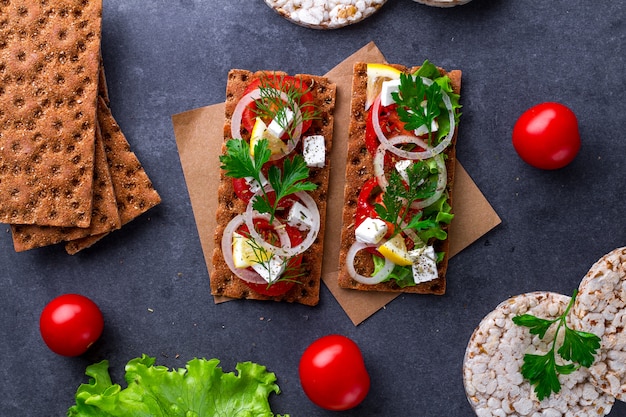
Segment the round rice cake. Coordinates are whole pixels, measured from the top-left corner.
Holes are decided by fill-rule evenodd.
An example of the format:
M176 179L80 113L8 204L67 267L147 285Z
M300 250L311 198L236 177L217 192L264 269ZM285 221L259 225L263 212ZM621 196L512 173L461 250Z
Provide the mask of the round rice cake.
M537 336L531 335L528 328L516 325L511 319L515 316L528 313L540 318L553 319L563 314L571 298L564 295L548 292L532 292L513 297L501 303L483 319L473 333L467 346L463 366L463 379L467 397L477 416L481 417L530 416L555 417L566 416L603 416L610 412L615 399L595 387L589 380L589 371L584 367L571 374L559 376L561 391L539 401L534 391L534 387L522 375L520 371L525 353L544 354L549 351L557 326L551 326L543 340Z
M573 307L573 324L577 329L593 333L601 338L601 345L595 362L590 368L591 380L599 388L622 401L626 401L626 251L626 247L621 247L610 252L598 260L590 269L581 282L579 288L579 293Z
M294 23L302 26L314 29L335 29L359 22L370 16L380 9L388 0L265 0L266 4L282 16Z
M472 0L414 0L415 2L427 5L436 7L445 8L452 7L469 3Z

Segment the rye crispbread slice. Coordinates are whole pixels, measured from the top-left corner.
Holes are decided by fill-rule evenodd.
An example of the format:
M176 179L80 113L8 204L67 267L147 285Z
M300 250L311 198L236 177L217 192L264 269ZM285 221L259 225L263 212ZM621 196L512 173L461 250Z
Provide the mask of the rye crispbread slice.
M161 202L161 198L136 155L131 149L125 136L113 116L104 98L100 97L97 109L98 123L100 127L112 181L122 227ZM75 254L80 251L91 246L109 233L104 233L67 242L64 249L70 254Z
M102 0L49 0L44 2L26 1L3 2L0 6L0 193L0 222L15 224L33 224L72 227L88 227L91 220L92 191L95 132L95 116L100 48Z
M408 287L401 288L393 281L370 285L360 283L351 278L345 266L346 255L351 245L355 242L354 227L354 221L359 193L364 183L374 176L373 158L366 148L365 139L368 112L365 108L367 88L367 63L356 63L354 67L352 88L351 115L349 130L344 196L344 208L342 218L343 224L340 251L340 269L338 277L338 285L342 288L371 291L400 292L443 295L446 289L446 283L445 276L448 264L449 240L439 241L435 244L435 250L439 252L444 251L446 256L438 265L438 279ZM455 148L458 132L457 124L452 142L445 152L447 173L448 177L447 188L453 210L452 197L452 189L456 156ZM450 77L454 93L460 94L461 85L461 70L455 70L447 72L440 68L440 74ZM358 270L371 270L372 265L368 265L367 257L357 255L354 262ZM409 68L401 65L387 64L404 72L411 73L415 71L420 67Z
M101 56L101 62L99 67L98 90L98 94L99 100L102 99L108 108L110 105L110 100L107 81L106 80L106 75L103 61Z
M246 204L237 198L233 190L232 180L221 171L218 193L218 206L216 214L217 226L214 237L215 245L210 274L211 294L217 296L225 296L233 298L282 301L299 303L313 306L319 302L325 221L330 170L328 157L324 168L310 168L310 180L318 185L317 190L310 192L319 207L321 227L317 238L313 245L304 253L302 263L306 267L303 276L299 278L302 282L297 284L286 294L274 298L254 292L232 273L224 261L221 246L221 240L224 229L230 220L246 210ZM336 86L324 77L304 74L294 75L312 86L315 104L320 113L319 119L313 121L312 128L306 133L324 135L327 155L331 151L332 142ZM234 109L249 83L268 73L275 74L280 77L287 74L280 72L253 72L237 69L229 71L226 92L224 134L225 141L231 138L231 120Z
M64 227L29 225L11 225L12 234L15 252L19 252L39 247L56 244L65 241L79 239L87 236L106 233L121 228L121 222L119 214L112 181L100 129L96 129L96 140L93 200L91 222L88 228L74 227L70 228Z

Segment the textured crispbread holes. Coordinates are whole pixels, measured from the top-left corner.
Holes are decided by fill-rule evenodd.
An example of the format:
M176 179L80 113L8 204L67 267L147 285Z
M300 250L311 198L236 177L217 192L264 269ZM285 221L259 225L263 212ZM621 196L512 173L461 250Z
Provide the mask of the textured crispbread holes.
M152 183L136 155L131 149L125 136L113 116L104 97L100 97L97 110L98 116L98 124L102 132L103 142L112 180L118 212L120 217L121 225L125 225L161 202L160 196L154 188ZM74 254L91 246L110 232L103 233L66 242L65 248L67 253Z
M99 64L102 0L50 0L45 2L27 1L16 4L6 1L0 28L0 76L2 83L0 99L0 159L12 162L8 170L0 170L0 195L7 195L13 190L19 190L19 198L0 200L0 222L16 224L33 224L68 227L72 226L87 227L91 220L97 86ZM70 159L78 157L79 162L53 176L49 168L67 156L60 154L60 149L71 149ZM17 149L7 142L16 138L24 145ZM34 138L43 143L38 146L26 145ZM34 157L43 163L31 165L34 151L39 153ZM83 117L75 119L76 112L82 112ZM75 91L83 91L79 97ZM47 192L56 189L57 193Z
M29 225L11 225L12 236L15 251L19 252L71 240L82 238L90 235L103 233L118 229L121 225L116 202L113 185L102 138L98 130L96 136L95 165L94 170L93 193L92 218L90 226L86 228L78 227L64 227ZM70 162L75 165L79 163L78 156L74 156ZM63 169L60 165L54 165L54 171L59 171ZM72 192L67 192L65 197L69 199L73 198ZM74 200L73 204L77 209L80 203Z

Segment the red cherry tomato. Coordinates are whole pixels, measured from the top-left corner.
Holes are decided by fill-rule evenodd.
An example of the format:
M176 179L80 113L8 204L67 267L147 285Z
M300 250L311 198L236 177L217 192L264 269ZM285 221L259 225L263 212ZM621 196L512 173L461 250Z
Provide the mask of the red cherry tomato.
M104 326L103 316L97 305L87 297L76 294L66 294L58 297L49 302L42 311L40 318L40 332L45 343L55 353L65 356L78 356L86 352L89 347L100 337Z
M340 335L328 335L314 341L304 352L299 363L299 373L301 384L305 393L311 401L321 408L337 411L347 410L355 407L363 401L370 389L370 378L365 366L361 352L357 344L347 337Z
M547 102L532 107L523 113L514 126L512 136L513 146L521 158L527 163L537 168L549 170L559 169L569 164L576 157L581 145L577 119L574 113L567 107L559 103Z

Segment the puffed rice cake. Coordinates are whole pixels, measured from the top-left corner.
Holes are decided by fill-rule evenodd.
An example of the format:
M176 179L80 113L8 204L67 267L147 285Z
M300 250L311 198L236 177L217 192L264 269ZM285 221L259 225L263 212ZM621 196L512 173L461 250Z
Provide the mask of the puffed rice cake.
M447 8L465 4L469 3L472 0L414 0L415 2L430 6L438 7L443 8Z
M265 0L266 4L276 11L279 14L295 24L313 29L335 29L359 22L370 16L380 9L388 0Z
M578 295L573 307L574 325L577 329L593 333L601 338L601 345L595 362L590 368L591 380L597 387L621 400L626 402L626 334L624 330L626 326L626 247L621 247L610 252L598 260L590 269L580 283Z
M572 374L559 376L562 386L560 392L539 401L532 386L522 375L520 371L525 353L544 354L549 350L557 326L550 327L543 340L529 333L528 328L516 325L511 319L515 316L528 313L540 318L553 319L562 315L571 299L567 296L549 292L533 292L512 297L501 303L483 319L473 333L467 346L463 366L463 379L468 400L478 417L530 416L537 415L549 417L575 416L580 417L599 417L609 413L615 401L614 397L599 390L590 381L588 368L581 368Z

